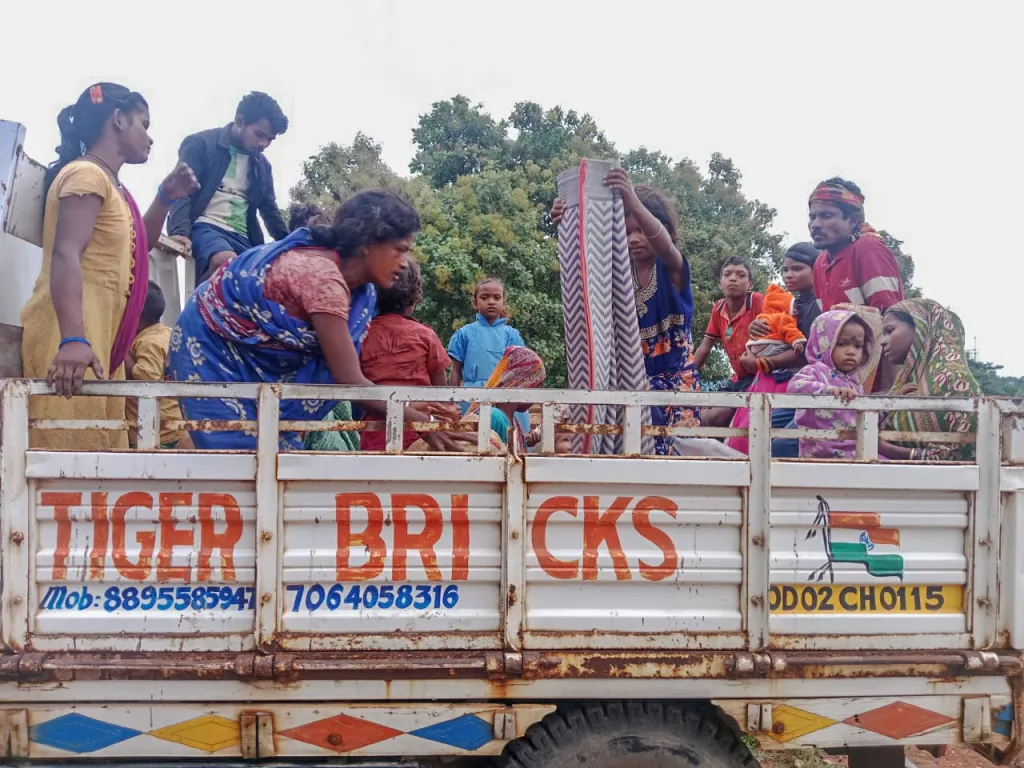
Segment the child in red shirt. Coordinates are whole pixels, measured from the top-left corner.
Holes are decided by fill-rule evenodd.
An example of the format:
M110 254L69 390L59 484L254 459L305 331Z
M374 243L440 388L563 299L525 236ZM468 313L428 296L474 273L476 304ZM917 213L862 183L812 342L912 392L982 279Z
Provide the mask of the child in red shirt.
M391 386L443 386L447 384L446 370L451 366L451 360L436 333L428 326L414 319L411 314L423 297L420 270L415 261L410 258L408 267L396 280L392 287L380 292L378 300L378 315L373 319L363 344L360 359L363 374L375 384ZM365 451L384 451L386 442L385 433L380 431L362 433L361 449ZM435 404L424 410L451 418L458 418L457 405L449 408ZM406 449L420 437L415 431L405 431L402 448Z
M698 369L702 368L715 344L720 342L727 355L734 372L729 384L723 387L723 391L745 391L752 382L757 370L756 363L750 371L744 365L743 358L747 342L750 338L749 329L751 323L763 310L764 295L753 291L752 270L747 261L738 255L727 258L722 264L719 287L725 297L715 303L705 336L695 355L695 364Z

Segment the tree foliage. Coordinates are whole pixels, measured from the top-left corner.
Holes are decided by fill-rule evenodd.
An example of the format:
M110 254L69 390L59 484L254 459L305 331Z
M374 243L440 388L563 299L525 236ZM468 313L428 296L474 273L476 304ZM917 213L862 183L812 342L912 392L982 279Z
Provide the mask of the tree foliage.
M332 207L360 188L385 186L406 195L422 214L424 227L416 242L424 278L424 300L416 316L433 327L445 343L456 329L474 318L470 303L475 282L485 276L497 276L505 282L511 321L546 361L551 386L566 383L561 300L554 227L548 214L556 193L556 174L586 158L617 158L636 183L647 183L664 191L674 203L679 216L681 246L691 265L696 311L693 327L694 343L701 341L718 288L719 263L730 255L743 255L753 264L756 288L762 289L777 273L782 261L781 236L771 232L776 210L743 194L741 173L730 159L715 152L704 169L688 158L674 159L646 146L620 153L590 115L526 101L515 104L507 118L496 119L462 95L434 103L412 132L417 151L410 165L411 178L401 178L381 159L381 147L360 133L351 145L329 144L304 164L302 179L292 191L293 199ZM908 288L913 276L913 261L900 250L901 242L882 232L897 256ZM725 379L730 372L723 354L711 358L702 373L706 379Z
M1024 377L1003 376L999 372L1003 369L1002 365L979 360L974 356L968 355L968 364L978 383L984 395L994 396L1024 397Z

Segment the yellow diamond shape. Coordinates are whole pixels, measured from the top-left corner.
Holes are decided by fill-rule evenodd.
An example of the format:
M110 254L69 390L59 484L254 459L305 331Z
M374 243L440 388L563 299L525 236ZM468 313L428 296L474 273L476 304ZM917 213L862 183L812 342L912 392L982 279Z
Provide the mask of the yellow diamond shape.
M212 714L210 714L149 732L149 735L165 740L181 744L211 753L216 752L239 743L240 739L240 723Z
M838 722L829 718L786 705L772 706L772 729L766 734L779 743L784 743L832 725ZM780 723L783 727L781 733L776 733L777 727Z

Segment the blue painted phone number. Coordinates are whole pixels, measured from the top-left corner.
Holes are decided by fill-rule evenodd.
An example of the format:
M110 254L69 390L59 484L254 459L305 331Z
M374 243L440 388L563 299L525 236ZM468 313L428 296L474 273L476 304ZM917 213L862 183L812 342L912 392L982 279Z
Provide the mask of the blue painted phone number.
M308 612L367 609L390 610L427 610L452 609L458 604L460 596L458 585L379 585L372 584L347 586L338 583L331 585L314 584L308 587L303 584L291 584L286 586L286 592L293 596L291 611L297 613L304 610Z
M151 585L140 588L111 586L101 594L91 592L86 585L74 590L62 585L50 586L40 602L39 610L78 610L101 609L111 613L118 611L136 611L235 610L240 611L253 610L255 606L255 591L253 587L205 586L156 587Z

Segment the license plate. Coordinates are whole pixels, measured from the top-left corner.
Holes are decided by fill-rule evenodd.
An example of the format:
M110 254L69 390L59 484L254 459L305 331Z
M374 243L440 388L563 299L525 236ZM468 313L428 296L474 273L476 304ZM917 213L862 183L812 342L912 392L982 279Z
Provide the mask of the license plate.
M958 585L876 585L805 584L801 585L772 585L770 589L770 612L780 614L849 614L853 613L870 614L963 614L963 587Z

